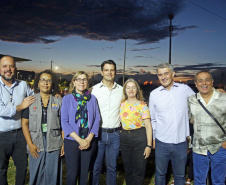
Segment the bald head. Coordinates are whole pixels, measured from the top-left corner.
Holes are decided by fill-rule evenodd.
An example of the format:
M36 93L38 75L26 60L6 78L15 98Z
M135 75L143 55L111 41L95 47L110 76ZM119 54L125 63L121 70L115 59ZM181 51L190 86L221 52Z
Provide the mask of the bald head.
M15 62L13 58L14 57L9 56L5 56L1 58L0 63L0 69L1 77L4 82L12 82L14 80L15 76L16 69Z
M15 66L15 62L13 57L9 56L3 56L0 61L0 64L3 60L3 62L6 61L12 61L10 62L14 63Z

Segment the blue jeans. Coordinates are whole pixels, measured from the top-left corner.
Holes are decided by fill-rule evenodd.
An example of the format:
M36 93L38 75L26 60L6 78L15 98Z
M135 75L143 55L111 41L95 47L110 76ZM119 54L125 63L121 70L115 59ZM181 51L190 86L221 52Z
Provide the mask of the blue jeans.
M226 149L225 149L221 147L219 151L213 155L208 151L207 156L195 153L194 151L193 153L194 173L194 184L197 185L206 185L206 180L210 165L211 165L211 173L212 183L215 185L225 185L226 167Z
M155 163L156 167L155 182L156 185L165 185L166 183L166 177L169 160L171 160L173 171L175 185L184 185L185 183L185 169L187 158L187 143L186 141L178 144L164 143L156 139L155 140L155 145L156 143L155 150Z
M120 139L120 130L111 133L103 132L102 132L100 136L99 135L98 146L97 156L94 165L92 179L92 185L99 185L100 183L100 176L102 168L104 156L105 156L106 164L106 184L109 185L116 185L117 171L116 169L117 165L117 159L119 155Z

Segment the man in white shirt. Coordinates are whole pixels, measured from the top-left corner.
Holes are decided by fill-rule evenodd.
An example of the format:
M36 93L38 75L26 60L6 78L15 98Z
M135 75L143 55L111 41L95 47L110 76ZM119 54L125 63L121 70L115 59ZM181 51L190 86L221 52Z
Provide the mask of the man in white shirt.
M116 185L117 172L116 169L117 163L117 159L119 154L120 140L120 126L121 128L119 117L120 106L122 95L123 88L114 81L116 73L116 63L112 60L105 60L101 65L101 75L103 76L103 80L92 88L92 93L97 99L101 115L102 121L99 131L98 149L93 170L92 181L92 185L100 185L100 176L104 157L105 157L106 171L106 185Z
M194 93L190 87L184 84L175 83L173 80L175 73L171 64L163 63L157 66L157 74L160 82L162 86L157 88L151 92L149 100L149 107L151 118L152 125L153 129L153 148L155 145L155 163L156 167L155 182L156 185L165 185L166 181L165 177L167 172L168 164L169 160L171 160L173 170L175 185L185 185L185 167L187 159L187 146L186 137L189 136L189 129L188 106L187 101L188 97L194 94Z

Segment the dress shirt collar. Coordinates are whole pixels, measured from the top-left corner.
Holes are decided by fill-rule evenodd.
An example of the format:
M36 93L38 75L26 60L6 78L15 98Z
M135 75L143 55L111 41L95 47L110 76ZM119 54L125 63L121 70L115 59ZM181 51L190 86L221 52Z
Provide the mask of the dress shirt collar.
M173 87L178 87L178 83L176 83L174 82L172 86ZM164 90L168 90L162 86L160 86L160 91Z
M103 85L103 81L101 81L100 84L99 88L103 87L107 87L104 83ZM115 89L117 87L117 83L115 82L114 81L113 87L110 89Z
M219 99L219 93L214 89L216 88L212 88L213 92L213 94L211 98L212 99ZM200 93L198 91L197 95L197 99L201 100L202 99L203 99Z
M15 79L11 87L9 88L12 88L19 84L19 81ZM4 82L2 81L2 77L0 77L0 83L4 86L6 86Z

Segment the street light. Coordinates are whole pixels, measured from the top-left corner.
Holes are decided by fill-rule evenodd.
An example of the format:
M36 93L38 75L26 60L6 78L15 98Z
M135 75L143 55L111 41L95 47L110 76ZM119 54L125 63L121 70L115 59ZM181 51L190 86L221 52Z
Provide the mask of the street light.
M169 50L169 64L171 64L171 40L173 28L172 23L172 19L174 18L174 14L173 13L169 13L168 16L170 20L169 33L170 31L170 37Z
M125 38L125 44L124 57L124 62L123 75L123 84L124 86L125 78L125 67L126 53L126 40L130 38L128 37L123 37L124 40Z

